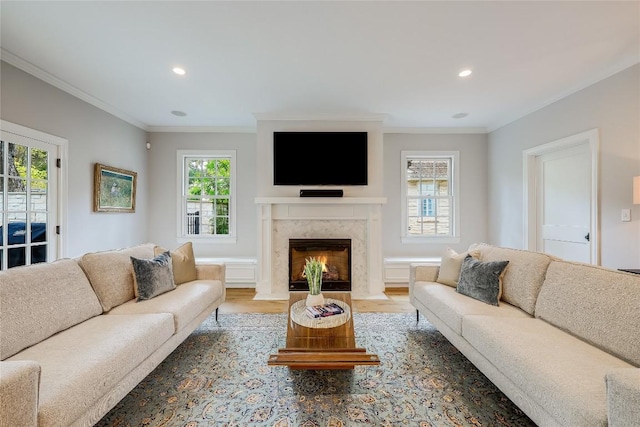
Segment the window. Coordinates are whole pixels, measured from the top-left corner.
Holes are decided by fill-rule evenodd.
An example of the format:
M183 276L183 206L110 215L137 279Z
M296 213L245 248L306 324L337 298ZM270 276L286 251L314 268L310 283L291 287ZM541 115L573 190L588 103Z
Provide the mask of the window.
M416 242L428 240L453 243L458 241L457 226L457 174L458 152L414 152L402 151L402 169L403 173L402 186L402 234L403 242Z
M235 240L235 151L185 151L179 150L178 155L179 172L181 172L179 188L181 189L179 221L179 237L191 240Z

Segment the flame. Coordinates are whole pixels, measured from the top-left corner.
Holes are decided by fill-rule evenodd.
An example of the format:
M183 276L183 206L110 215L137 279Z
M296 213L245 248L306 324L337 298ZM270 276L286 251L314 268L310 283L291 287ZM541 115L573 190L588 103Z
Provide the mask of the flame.
M326 266L327 258L326 256L320 256L316 259L322 264L322 270L323 272L327 272L328 271Z

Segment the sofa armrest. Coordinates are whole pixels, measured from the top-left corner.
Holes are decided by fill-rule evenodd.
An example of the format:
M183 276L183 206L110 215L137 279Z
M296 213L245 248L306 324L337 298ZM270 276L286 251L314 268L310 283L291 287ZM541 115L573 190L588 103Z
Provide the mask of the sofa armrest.
M640 419L640 368L629 368L625 369L616 369L606 374L607 408L608 406L608 423L609 427L619 427L636 425Z
M226 269L224 264L196 264L197 280L220 280L224 286L225 282L225 275Z
M410 266L410 282L422 281L433 282L437 280L439 269L439 264L413 263Z
M217 264L206 264L196 264L197 278L199 280L217 280L221 281L222 285L222 301L226 300L226 265L221 263Z
M0 364L0 427L34 427L37 425L39 386L41 368L39 364L33 361L2 361Z
M414 286L416 282L421 281L433 282L437 279L439 270L439 264L429 263L410 263L409 293L410 301L412 301L413 297L413 292Z

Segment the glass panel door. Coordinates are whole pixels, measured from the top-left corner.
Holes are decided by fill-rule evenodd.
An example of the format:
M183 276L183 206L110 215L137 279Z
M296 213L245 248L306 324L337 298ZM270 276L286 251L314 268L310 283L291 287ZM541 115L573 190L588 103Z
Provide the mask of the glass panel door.
M57 156L57 146L47 143L7 132L2 132L0 145L0 269L5 270L13 267L50 261L56 258L57 242L55 232L57 214L56 205L57 172L55 168L55 160Z

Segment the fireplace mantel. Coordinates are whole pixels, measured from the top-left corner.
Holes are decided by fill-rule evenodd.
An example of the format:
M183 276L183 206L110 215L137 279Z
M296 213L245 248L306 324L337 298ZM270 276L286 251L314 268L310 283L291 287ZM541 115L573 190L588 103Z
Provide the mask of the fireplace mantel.
M374 298L387 299L384 295L381 216L381 209L387 198L381 197L305 198L295 197L259 197L255 199L258 210L258 279L256 285L256 299L288 299L288 242L290 238L350 238L352 242L352 298Z

